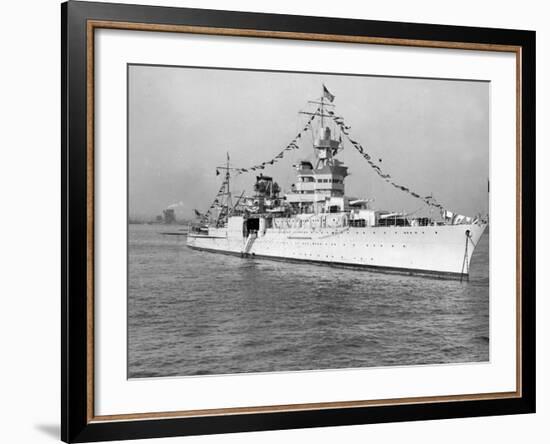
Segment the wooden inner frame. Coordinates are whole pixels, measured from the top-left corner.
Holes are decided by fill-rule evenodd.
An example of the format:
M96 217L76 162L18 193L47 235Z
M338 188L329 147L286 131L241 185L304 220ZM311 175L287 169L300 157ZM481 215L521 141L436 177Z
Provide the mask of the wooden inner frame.
M522 46L509 45L371 37L243 29L140 23L113 21L87 20L87 176L86 180L87 186L87 423L115 421L210 416L319 410L412 404L522 398L522 344L522 211ZM430 48L454 49L514 53L516 58L516 390L511 392L503 392L439 396L332 402L210 409L104 415L96 416L94 412L94 203L94 31L100 28L139 31L168 32L259 38L276 38L280 39L372 44Z

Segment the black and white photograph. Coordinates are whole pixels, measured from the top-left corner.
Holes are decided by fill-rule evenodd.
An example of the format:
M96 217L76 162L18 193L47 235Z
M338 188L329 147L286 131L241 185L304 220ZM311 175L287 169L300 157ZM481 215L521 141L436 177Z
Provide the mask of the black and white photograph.
M476 79L418 78L330 73L273 71L139 64L127 65L128 229L127 233L128 289L127 296L128 378L147 378L472 363L490 362L489 272L490 148L490 82Z
M2 114L2 280L2 442L13 444L128 442L187 444L375 443L390 444L546 443L550 418L549 349L550 323L546 321L550 233L545 227L550 215L544 191L550 189L550 105L550 34L544 2L465 1L450 6L437 0L372 2L314 0L265 2L245 0L34 0L5 3L3 24Z

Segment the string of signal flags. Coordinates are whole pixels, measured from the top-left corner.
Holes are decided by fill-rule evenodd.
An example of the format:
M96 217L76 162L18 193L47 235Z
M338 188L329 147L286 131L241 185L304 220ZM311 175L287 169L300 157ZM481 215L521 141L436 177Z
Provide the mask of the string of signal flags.
M378 164L373 161L373 156L366 150L362 144L351 137L350 132L351 126L346 125L344 118L338 115L332 110L328 110L327 113L338 127L350 143L367 162L370 167L380 178L393 187L408 194L414 198L420 200L427 205L431 207L436 208L446 214L444 207L431 195L424 196L407 187L395 182L390 174L385 173ZM300 131L283 150L270 160L245 168L234 168L236 175L264 169L269 166L274 164L284 158L285 154L291 151L300 149L298 142L308 130L311 130L311 125L315 119L320 115L321 107L318 107ZM333 100L335 98L323 85L325 97ZM215 206L217 198L212 205ZM218 169L215 174L219 174ZM221 189L225 186L225 181ZM326 94L330 94L330 98Z

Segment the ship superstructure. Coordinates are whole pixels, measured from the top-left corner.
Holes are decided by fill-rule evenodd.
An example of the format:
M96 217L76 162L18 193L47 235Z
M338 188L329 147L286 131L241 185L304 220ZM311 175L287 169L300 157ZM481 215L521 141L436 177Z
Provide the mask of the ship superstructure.
M253 257L295 261L306 261L320 264L388 271L464 277L468 277L470 260L475 247L487 225L487 220L456 215L445 209L430 196L422 197L408 188L397 184L376 165L359 143L349 137L349 129L335 113L332 102L334 97L323 84L323 94L319 100L309 102L316 105L315 111L302 113L310 116L304 130L314 131L314 122L318 121L313 143L313 160L302 160L295 165L296 181L284 195L272 177L263 175L264 168L282 157L286 150L298 148L297 144L300 134L274 159L250 168L231 168L228 157L226 165L217 168L223 172L224 180L216 198L207 213L196 212L199 220L190 227L186 245L195 249ZM344 146L343 135L358 150L382 179L424 201L427 205L438 209L442 220L437 221L429 217L413 217L402 212L392 212L371 208L371 199L348 197L344 186L349 169L337 157ZM240 173L261 170L257 178L252 196L241 195L236 202L232 202L230 187L231 173Z

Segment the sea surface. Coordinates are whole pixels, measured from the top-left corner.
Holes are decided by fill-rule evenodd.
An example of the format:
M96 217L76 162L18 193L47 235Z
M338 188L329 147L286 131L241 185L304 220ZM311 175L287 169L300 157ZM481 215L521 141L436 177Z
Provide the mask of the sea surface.
M470 282L391 274L248 258L194 251L186 247L186 236L160 234L167 231L177 232L181 226L129 225L128 349L128 377L133 378L348 368L385 366L479 362L489 360L489 237L486 231L472 257Z

